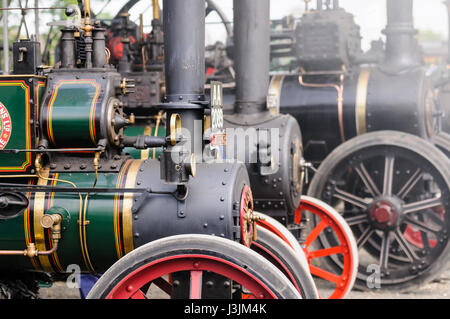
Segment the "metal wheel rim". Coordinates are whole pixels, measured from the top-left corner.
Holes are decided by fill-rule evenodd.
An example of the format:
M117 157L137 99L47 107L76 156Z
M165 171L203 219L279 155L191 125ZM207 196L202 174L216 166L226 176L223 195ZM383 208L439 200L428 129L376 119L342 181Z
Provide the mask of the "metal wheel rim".
M380 250L379 263L381 271L381 285L393 285L407 282L421 275L442 253L445 248L445 238L438 236L438 244L430 249L441 248L433 254L434 258L430 261L423 262L424 258L418 258L408 242L404 237L405 230L398 227L397 231L384 231L381 242L371 239L371 230L362 232L355 227L362 220L358 220L359 216L350 217L344 213L344 217L351 227L358 239L358 248L362 247L367 243L371 244L373 248ZM418 170L410 172L411 176L398 191L405 198L417 185L417 177L427 173L436 180L441 193L441 197L420 201L407 201L404 205L409 209L408 213L420 211L416 207L435 205L429 208L444 207L445 212L449 212L449 205L447 201L449 197L448 190L445 189L445 181L441 178L440 173L426 159L415 153L405 149L401 149L390 146L373 146L353 152L348 164L353 167L345 167L355 171L360 177L360 181L371 193L371 182L367 177L367 171L364 166L364 160L373 155L378 156L385 156L385 163L383 181L393 181L394 175L396 158L399 154L402 160L407 160L410 155L409 161L418 160ZM341 165L343 161L335 166L333 172L328 176L327 185L322 193L323 198L327 201L331 198L336 198L336 194L327 194L330 181L336 175L335 171L347 171ZM361 198L350 198L348 194L338 191L338 198L348 202L353 201L353 206L362 204ZM412 223L423 233L428 233L430 226L420 220L412 221L407 219L408 223ZM449 214L445 213L445 218L442 222L441 232L446 236L445 232L450 228L450 221ZM359 267L358 279L367 282L371 273ZM397 256L389 250L393 241L404 251ZM380 187L390 189L393 194L393 184L386 182ZM395 267L398 276L393 276L388 264ZM409 271L398 272L405 265L410 265ZM423 243L430 242L426 235L423 239ZM340 267L339 262L335 260L333 261ZM366 175L365 182L361 176ZM434 215L433 220L437 220ZM416 210L411 211L412 207Z

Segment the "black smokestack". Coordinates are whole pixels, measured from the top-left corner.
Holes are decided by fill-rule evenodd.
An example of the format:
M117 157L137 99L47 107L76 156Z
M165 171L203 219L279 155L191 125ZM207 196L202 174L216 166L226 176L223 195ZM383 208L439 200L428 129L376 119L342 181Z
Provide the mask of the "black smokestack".
M260 112L266 109L269 80L270 48L270 0L234 0L234 32L236 79L236 95L235 112L250 114Z
M205 0L164 0L164 8L163 12L164 30L165 34L164 39L165 51L166 101L178 101L199 100L196 96L204 94L205 60L204 50L205 42Z
M412 67L420 65L420 58L419 47L415 38L417 31L414 27L413 22L413 0L387 0L387 25L385 30L382 32L386 34L386 50L385 54L384 67L391 72L399 72Z
M170 136L172 118L176 118L175 114L181 118L181 127L189 131L189 135L184 131L183 136L183 141L178 143L184 146L183 151L177 150L175 145L171 144L165 148L161 157L161 177L168 183L182 185L189 181L188 175L194 173L188 169L190 154L194 154L197 160L202 158L202 140L204 109L206 104L204 93L205 69L205 13L206 5L205 0L163 0L163 20L165 55L165 67L166 95L164 99L164 104L160 107L165 110L167 115L166 134Z

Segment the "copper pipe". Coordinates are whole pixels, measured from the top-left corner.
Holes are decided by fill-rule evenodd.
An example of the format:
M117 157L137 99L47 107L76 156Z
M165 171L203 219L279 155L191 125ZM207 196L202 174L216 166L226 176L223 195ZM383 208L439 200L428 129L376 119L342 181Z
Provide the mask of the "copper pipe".
M333 84L325 84L305 83L303 80L303 75L299 75L299 82L301 86L307 87L324 88L328 87L335 88L338 94L338 100L337 98L338 103L337 108L338 106L338 118L340 133L340 135L342 143L346 142L344 130L343 111L343 103L344 81L344 73L341 72L340 77L340 83L339 85Z
M27 254L27 250L0 250L0 255L19 255L26 256Z
M51 250L45 251L38 251L38 256L43 255L50 255L54 253L58 248L58 246L59 240L53 240L52 242L53 246Z
M0 250L0 255L10 255L8 256L15 255L27 256L30 258L46 255L50 255L54 253L58 248L59 239L61 238L61 227L62 217L58 213L54 215L44 215L41 220L41 226L46 229L50 228L53 247L49 250L45 251L41 251L37 250L35 244L33 243L28 244L26 250Z

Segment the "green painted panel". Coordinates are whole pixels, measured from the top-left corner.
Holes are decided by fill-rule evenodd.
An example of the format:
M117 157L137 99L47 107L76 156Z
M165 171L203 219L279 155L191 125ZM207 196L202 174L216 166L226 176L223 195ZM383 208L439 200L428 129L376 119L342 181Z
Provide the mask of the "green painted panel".
M1 115L0 126L0 138L5 139L5 134L10 135L6 144L0 145L0 149L26 149L31 147L31 128L29 123L29 119L31 115L31 111L29 102L30 96L30 88L22 81L0 78L0 111ZM17 154L0 154L0 172L21 172L31 165L31 155L28 153L19 153Z
M47 105L44 106L42 116L46 119L43 122L45 126L43 131L47 134L49 141L58 146L86 146L95 145L97 140L97 132L95 132L95 112L100 91L100 85L93 80L61 80L55 84Z

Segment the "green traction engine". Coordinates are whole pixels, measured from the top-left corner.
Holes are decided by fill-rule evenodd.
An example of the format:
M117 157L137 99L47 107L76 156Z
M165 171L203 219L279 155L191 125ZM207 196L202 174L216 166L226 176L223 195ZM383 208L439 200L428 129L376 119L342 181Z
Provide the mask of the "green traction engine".
M165 237L187 234L212 235L237 242L244 240L248 243L252 233L241 227L242 213L252 224L251 195L247 171L243 164L203 164L195 146L185 146L199 142L203 150L204 142L203 137L194 132L194 120L200 120L203 126L204 110L210 106L203 93L204 74L201 67L204 56L202 42L197 46L199 63L198 70L185 70L176 63L166 70L167 88L165 103L159 106L159 110L165 113L167 121L156 134L152 128L133 127L135 116L124 112L124 98L134 90L134 83L121 75L109 63L105 48L105 30L91 19L89 9L86 9L81 24L67 25L61 31L61 61L51 68L44 68L35 63L35 56L39 51L39 43L24 39L14 45L15 70L13 74L0 76L0 263L1 272L0 281L25 278L42 279L41 273L64 277L71 265L78 265L83 273L103 274L117 261L140 246ZM181 126L191 133L190 140L181 131ZM205 2L195 0L200 9ZM154 156L155 147L162 153ZM205 21L199 21L199 30ZM168 49L180 52L178 47Z

